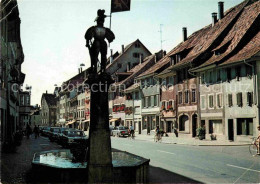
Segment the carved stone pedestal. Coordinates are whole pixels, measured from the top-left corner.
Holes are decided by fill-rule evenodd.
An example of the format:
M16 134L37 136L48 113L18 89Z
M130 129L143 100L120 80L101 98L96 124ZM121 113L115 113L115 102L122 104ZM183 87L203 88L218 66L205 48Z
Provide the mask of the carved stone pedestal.
M89 86L91 91L90 118L90 123L89 138L90 144L88 152L88 161L87 165L88 175L88 183L113 183L113 168L112 164L111 143L109 127L109 118L108 95L108 90L109 86L113 81L111 78L111 76L105 73L99 74L90 74L86 82Z

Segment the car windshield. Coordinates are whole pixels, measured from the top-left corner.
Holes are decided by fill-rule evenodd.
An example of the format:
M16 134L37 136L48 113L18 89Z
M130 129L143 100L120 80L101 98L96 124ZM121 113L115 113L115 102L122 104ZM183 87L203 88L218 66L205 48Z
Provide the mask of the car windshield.
M119 127L119 130L124 130L128 128L125 127Z
M74 137L81 136L79 137L84 136L84 133L80 131L70 131L69 133L68 131L68 136L73 137Z

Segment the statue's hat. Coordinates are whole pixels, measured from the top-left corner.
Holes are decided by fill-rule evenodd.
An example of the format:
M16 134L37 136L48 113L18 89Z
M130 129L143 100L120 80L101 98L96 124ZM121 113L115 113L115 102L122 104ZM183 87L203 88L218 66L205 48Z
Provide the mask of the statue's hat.
M104 21L104 20L107 16L105 14L105 10L98 9L100 10L97 11L97 15L98 15L95 20L96 21L100 20L103 21Z

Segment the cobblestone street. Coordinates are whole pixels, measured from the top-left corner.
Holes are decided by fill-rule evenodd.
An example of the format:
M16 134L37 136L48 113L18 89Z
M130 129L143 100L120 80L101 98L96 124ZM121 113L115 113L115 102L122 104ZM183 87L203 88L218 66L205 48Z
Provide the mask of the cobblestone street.
M55 143L51 143L48 138L44 137L41 137L37 139L34 138L33 134L30 139L26 139L26 137L23 137L22 145L21 146L17 148L16 153L2 153L1 158L1 183L26 183L30 182L32 178L31 175L31 162L33 158L34 153L40 151L50 150L55 149L62 149L60 148L62 147Z

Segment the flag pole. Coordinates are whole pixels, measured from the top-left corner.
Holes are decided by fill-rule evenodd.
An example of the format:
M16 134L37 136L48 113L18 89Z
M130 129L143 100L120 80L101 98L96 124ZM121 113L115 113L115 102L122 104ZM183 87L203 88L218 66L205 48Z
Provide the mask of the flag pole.
M110 13L110 23L109 28L111 31L111 26L112 12L112 4L111 2ZM110 44L109 42L109 46L110 48Z

